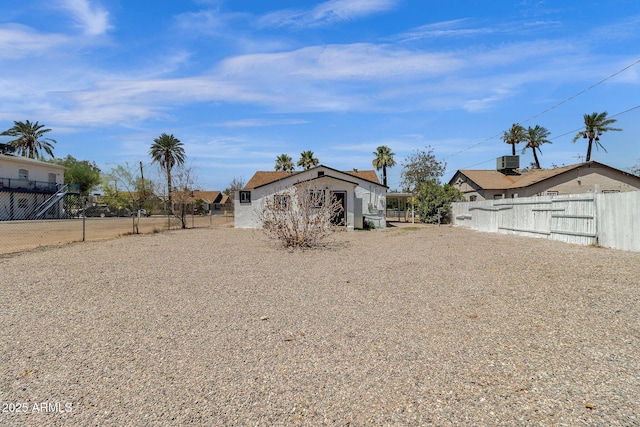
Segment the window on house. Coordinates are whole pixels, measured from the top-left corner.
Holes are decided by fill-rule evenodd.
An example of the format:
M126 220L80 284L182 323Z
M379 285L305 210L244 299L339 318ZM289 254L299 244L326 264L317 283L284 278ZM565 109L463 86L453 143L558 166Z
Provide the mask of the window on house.
M29 178L29 174L28 170L24 169L19 169L18 174L18 179L23 180L28 180Z
M251 192L249 191L240 191L239 193L240 199L240 203L251 203Z
M290 197L287 195L275 195L274 197L275 205L279 208L283 209L287 209L289 205L289 201Z
M469 199L471 202L472 200L472 202L477 200L477 196L475 195L471 195Z
M324 171L318 171L317 176L320 177L324 176Z
M323 206L325 199L325 190L310 190L308 194L309 200L311 204L314 208L319 208Z

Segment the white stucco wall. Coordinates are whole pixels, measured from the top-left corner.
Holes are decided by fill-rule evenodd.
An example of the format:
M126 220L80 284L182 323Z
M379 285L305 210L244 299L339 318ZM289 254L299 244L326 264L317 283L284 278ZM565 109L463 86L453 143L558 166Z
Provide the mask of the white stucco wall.
M354 212L360 212L368 219L372 220L378 227L382 228L386 226L384 214L386 207L386 187L349 175L340 173L329 169L324 171L326 175L317 179L319 170L323 172L323 168L316 168L306 172L297 174L290 180L285 180L246 191L251 191L251 203L240 203L240 191L236 192L234 202L235 216L234 220L236 228L258 228L256 209L261 209L264 204L264 198L284 191L287 187L299 182L315 178L310 185L319 187L331 192L337 192L342 191L346 193L347 229L352 230L357 226L361 226L361 222L356 221Z
M18 180L19 176L19 170L24 169L28 171L28 180L32 181L49 182L49 174L55 174L55 180L56 184L64 184L64 172L65 168L61 166L19 156L12 156L0 155L0 178L7 178L12 180Z
M14 156L0 155L0 221L31 219L41 204L45 202L58 187L64 183L64 167L20 156ZM46 213L46 218L59 218L62 214L62 204ZM26 180L20 178L20 168L29 172ZM54 183L50 178L51 173L51 177L56 179L52 189L48 183Z

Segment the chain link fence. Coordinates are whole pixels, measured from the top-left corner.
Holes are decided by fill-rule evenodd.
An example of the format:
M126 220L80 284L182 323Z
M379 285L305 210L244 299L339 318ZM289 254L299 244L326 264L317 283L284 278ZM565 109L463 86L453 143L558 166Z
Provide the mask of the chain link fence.
M77 194L73 188L58 186L61 188L36 189L30 188L23 191L0 189L0 255L35 249L41 247L65 244L76 242L102 240L128 235L161 232L183 228L183 222L177 216L159 213L151 214L145 211L133 212L127 209L114 209L104 204L89 203L86 198ZM184 228L233 227L233 212L229 210L214 210L201 214L187 213L184 217Z

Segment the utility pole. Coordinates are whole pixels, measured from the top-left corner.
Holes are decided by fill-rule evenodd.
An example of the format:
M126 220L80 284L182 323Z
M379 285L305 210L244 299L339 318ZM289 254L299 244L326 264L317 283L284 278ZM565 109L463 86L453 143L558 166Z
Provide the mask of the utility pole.
M146 187L145 184L143 172L143 165L141 161L139 162L140 168L141 177L142 185L142 193L143 199L141 200L145 201L146 200L145 187Z

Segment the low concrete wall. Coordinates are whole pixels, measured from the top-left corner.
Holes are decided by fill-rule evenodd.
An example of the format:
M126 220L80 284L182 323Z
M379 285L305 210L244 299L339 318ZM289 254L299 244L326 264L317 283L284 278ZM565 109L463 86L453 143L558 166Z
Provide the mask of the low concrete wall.
M640 192L633 192L598 194L589 193L576 195L548 196L453 203L453 225L465 227L480 231L528 236L585 245L594 244L612 248L640 252Z

